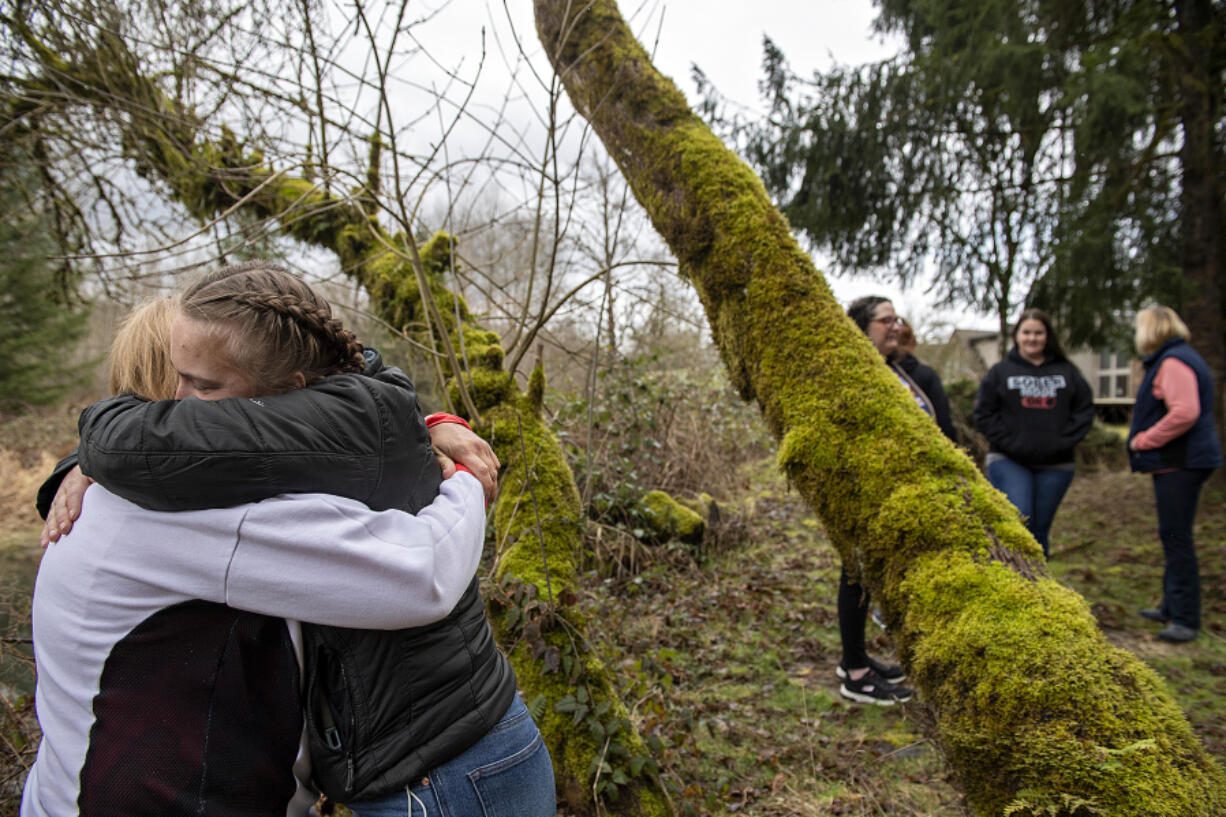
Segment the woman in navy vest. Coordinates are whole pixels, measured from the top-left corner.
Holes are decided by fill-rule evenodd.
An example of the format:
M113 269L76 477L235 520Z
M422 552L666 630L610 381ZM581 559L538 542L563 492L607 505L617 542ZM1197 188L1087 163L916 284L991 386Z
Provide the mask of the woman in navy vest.
M1203 358L1188 343L1190 333L1182 319L1169 307L1155 306L1142 310L1136 318L1136 346L1146 370L1137 394L1128 442L1131 470L1152 474L1158 515L1159 533L1164 552L1163 600L1158 608L1140 610L1140 616L1167 625L1157 636L1167 642L1186 642L1195 638L1200 626L1200 591L1197 559L1193 539L1193 527L1200 489L1212 470L1224 462L1214 426L1212 377Z

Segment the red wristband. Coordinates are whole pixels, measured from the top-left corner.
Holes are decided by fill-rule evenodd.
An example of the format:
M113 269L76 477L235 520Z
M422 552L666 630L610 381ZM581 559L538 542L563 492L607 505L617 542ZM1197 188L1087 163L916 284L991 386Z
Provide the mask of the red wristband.
M435 413L425 417L425 424L428 429L440 423L458 423L471 430L469 423L464 419L455 415L443 413Z

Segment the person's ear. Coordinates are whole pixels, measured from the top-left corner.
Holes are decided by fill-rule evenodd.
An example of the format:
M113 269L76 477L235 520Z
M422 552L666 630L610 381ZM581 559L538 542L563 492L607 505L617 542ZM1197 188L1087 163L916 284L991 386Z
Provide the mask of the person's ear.
M292 389L300 389L306 387L306 381L302 371L296 371L292 373L291 378Z

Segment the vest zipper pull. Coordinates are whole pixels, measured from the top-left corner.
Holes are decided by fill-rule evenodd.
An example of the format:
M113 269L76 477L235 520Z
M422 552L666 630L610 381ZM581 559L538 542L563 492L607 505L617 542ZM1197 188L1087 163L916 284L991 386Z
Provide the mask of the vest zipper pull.
M338 730L334 725L325 731L325 739L327 747L333 750L340 750L342 745Z

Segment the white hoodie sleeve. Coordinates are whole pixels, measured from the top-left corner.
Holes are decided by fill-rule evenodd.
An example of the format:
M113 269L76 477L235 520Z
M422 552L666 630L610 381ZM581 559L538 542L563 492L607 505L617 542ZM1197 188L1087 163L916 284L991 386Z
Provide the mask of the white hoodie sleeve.
M238 528L237 542L225 576L225 602L236 608L328 625L370 629L399 629L427 624L445 617L454 608L476 572L484 540L485 526L484 496L479 481L462 470L443 482L437 499L415 516L396 510L377 512L356 501L323 494L285 495L249 506Z

